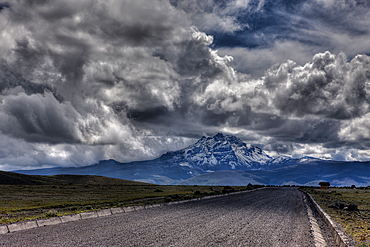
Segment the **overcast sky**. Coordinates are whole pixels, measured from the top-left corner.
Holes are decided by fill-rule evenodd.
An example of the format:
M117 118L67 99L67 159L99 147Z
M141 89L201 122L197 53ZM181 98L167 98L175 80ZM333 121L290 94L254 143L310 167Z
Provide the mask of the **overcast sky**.
M289 155L294 157L309 156L339 160L370 160L370 2L366 0L102 0L60 0L56 1L38 0L13 0L0 3L0 170L11 170L58 166L82 166L92 164L104 159L115 159L121 162L156 158L167 151L179 149L191 144L204 135L213 135L219 132L235 135L250 144L259 146L272 156Z

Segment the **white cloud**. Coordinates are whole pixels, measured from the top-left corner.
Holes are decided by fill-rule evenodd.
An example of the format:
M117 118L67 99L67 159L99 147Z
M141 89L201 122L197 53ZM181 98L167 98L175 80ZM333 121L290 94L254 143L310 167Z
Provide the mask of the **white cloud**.
M370 99L368 98L369 90L368 84L370 79L368 74L369 66L369 57L365 55L358 55L348 63L346 57L343 53L336 56L328 52L314 55L312 62L308 63L303 66L298 66L294 63L288 62L268 70L265 77L265 85L269 91L273 95L271 104L285 114L303 115L310 114L325 116L330 118L345 119L361 116L368 111Z
M251 74L251 76L257 79L263 76L266 69L274 65L284 63L287 59L292 60L299 64L303 65L312 59L312 50L308 47L301 44L297 42L289 41L276 41L273 46L268 48L252 49L241 47L233 47L235 48L225 47L219 48L219 54L223 56L228 55L232 56L234 59L233 65L237 71L244 73Z
M217 2L213 0L195 1L197 0L179 0L174 2L177 9L184 10L192 21L193 25L197 26L201 30L206 32L213 31L228 33L233 33L242 30L248 26L248 24L243 24L238 21L236 17L236 13L244 9L248 8L249 1L242 1L238 0L234 1L229 1L226 5L226 7L219 6Z
M358 118L353 119L343 122L342 126L339 132L339 136L343 141L360 142L366 141L370 139L370 113L368 113Z

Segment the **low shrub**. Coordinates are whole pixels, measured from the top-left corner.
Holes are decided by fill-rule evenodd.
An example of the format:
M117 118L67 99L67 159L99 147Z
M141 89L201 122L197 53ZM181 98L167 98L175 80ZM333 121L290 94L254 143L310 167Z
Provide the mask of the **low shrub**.
M57 210L53 210L55 209L51 210L46 213L45 214L46 217L49 218L58 216L58 214Z
M191 195L186 195L183 197L185 200L189 200L195 198Z

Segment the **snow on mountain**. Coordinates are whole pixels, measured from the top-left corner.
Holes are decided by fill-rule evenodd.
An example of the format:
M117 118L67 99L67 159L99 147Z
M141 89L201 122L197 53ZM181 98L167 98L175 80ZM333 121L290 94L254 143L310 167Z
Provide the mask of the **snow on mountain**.
M301 163L307 163L316 161L320 161L320 159L308 156L305 156L299 159L300 164Z
M200 169L204 171L233 170L255 170L266 169L268 165L273 159L265 153L259 148L245 143L235 136L219 133L212 137L203 137L194 144L184 149L164 154L160 159L165 160L171 159L173 163L176 163L182 166L186 166L190 168Z
M291 165L299 160L300 159L294 159L288 156L279 156L270 160L267 165L268 165L268 169L272 169L280 167L287 166Z

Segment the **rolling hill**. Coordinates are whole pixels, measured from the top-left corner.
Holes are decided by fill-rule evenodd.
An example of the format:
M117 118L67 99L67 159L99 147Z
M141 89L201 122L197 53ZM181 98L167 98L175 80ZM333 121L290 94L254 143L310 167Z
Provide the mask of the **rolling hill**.
M48 176L34 175L27 175L18 173L10 172L0 171L0 184L15 185L65 185L72 184L95 185L144 185L148 183L146 183L107 177L90 175L52 175Z

